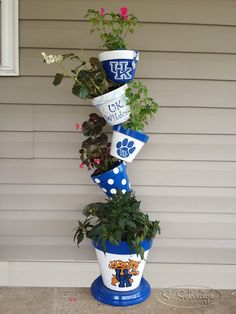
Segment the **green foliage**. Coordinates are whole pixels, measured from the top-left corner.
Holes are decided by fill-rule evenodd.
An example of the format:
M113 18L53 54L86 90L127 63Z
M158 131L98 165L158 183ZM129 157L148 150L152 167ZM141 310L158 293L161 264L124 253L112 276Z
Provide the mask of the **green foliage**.
M100 47L106 48L109 50L123 49L127 49L127 44L125 38L128 33L133 33L136 26L139 22L137 18L132 14L125 16L125 17L118 13L105 13L103 16L98 10L89 9L85 17L87 17L91 23L92 27L91 32L98 32L100 37L104 44Z
M42 53L44 57L44 62L47 62L47 64L53 63L57 63L61 68L63 73L56 73L53 83L56 86L60 85L64 77L69 76L73 80L72 93L76 96L82 99L90 99L104 94L119 87L120 85L115 83L108 80L102 65L98 59L93 57L89 59L89 66L83 58L73 53L66 54L60 55L50 55L48 56L44 53ZM73 65L72 69L69 71L67 70L68 62L73 62L76 61L76 66ZM67 67L65 66L65 62L67 62Z
M152 98L148 97L148 92L146 87L139 81L132 81L129 85L125 93L128 100L128 104L130 105L130 117L128 121L123 124L125 128L131 128L132 130L143 131L144 127L148 124L148 119L153 118L158 109L158 105Z
M148 216L148 214L143 213L140 209L140 201L137 200L133 192L132 191L124 194L120 192L105 203L100 203L102 202L88 204L83 211L83 215L87 218L83 221L79 221L75 232L74 239L78 246L84 238L84 236L96 241L100 240L101 242L104 253L106 252L106 241L110 241L114 245L118 245L120 241L127 241L131 251L135 250L136 254L144 258L144 250L140 244L144 240L148 239L149 240L153 239L160 231L159 220L151 221Z
M109 85L106 79L106 75L101 64L97 58L90 58L89 61L90 67L88 67L85 61L80 59L77 55L69 54L67 58L71 59L69 60L76 59L81 63L71 70L73 74L74 84L72 88L72 93L78 97L82 99L91 99L106 93L109 89Z
M107 135L102 131L106 123L105 119L99 116L95 113L90 113L88 121L83 122L82 127L82 131L83 135L87 137L87 139L83 141L82 146L80 150L80 158L82 162L80 167L87 166L88 170L95 169L94 174L98 175L111 169L120 163L117 158L110 156L110 148L111 144L108 140Z

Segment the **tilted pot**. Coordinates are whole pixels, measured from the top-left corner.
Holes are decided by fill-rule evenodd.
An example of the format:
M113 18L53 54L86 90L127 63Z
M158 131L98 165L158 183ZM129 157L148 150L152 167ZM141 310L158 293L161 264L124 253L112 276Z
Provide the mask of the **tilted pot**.
M135 131L129 128L125 128L121 125L115 125L117 126L113 126L113 132L111 144L111 150L110 154L115 157L121 160L128 162L132 162L142 148L144 144L148 141L149 137L149 136L139 131Z
M112 197L113 195L117 194L118 190L119 190L123 193L129 192L131 189L131 187L126 169L127 167L124 161L119 164L112 169L104 173L97 175L91 175L92 180L99 186L108 197Z
M99 55L99 59L102 64L108 78L112 81L118 83L126 83L133 80L134 79L136 70L137 64L139 60L139 52L134 50L112 50L114 51L109 51L101 52Z
M116 125L124 122L128 120L130 115L130 108L128 104L127 105L127 100L125 94L125 90L128 88L127 84L124 85L112 91L100 96L96 97L92 99L92 104L97 108L109 125Z

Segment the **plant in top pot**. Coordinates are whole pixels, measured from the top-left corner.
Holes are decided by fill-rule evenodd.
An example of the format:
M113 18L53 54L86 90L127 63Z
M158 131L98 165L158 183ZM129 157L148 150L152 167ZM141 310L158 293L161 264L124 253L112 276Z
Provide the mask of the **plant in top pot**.
M144 127L148 124L148 119L153 118L158 109L158 105L153 99L149 97L147 89L139 80L135 82L131 82L126 90L126 95L130 109L130 116L129 120L122 124L117 125L113 127L113 131L111 149L111 155L117 158L128 162L132 162L145 143L149 140L149 136L143 132Z
M65 76L69 77L73 80L72 93L83 100L90 99L92 103L99 111L110 125L115 125L126 121L129 117L130 112L127 104L127 100L125 96L126 84L122 86L107 79L106 74L99 60L93 57L89 59L89 66L84 58L73 53L61 55L47 55L43 52L42 54L45 62L48 64L52 63L56 63L62 68L62 72L56 74L53 83L56 87L60 84ZM65 63L71 63L73 66L69 72L67 69L69 65L65 66Z
M101 61L108 78L114 82L121 83L126 83L134 79L137 63L139 59L139 52L134 50L127 50L126 37L128 33L133 33L135 28L139 22L137 18L132 14L128 14L128 9L125 7L121 7L119 13L110 12L110 13L105 12L104 8L101 8L100 11L89 9L86 16L93 25L91 32L98 32L103 43L102 47L109 50L99 54L99 60Z
M139 303L145 300L150 294L150 286L142 276L148 253L152 245L152 241L160 231L159 220L151 221L148 216L140 210L140 201L137 200L133 192L131 191L125 194L119 193L105 203L95 203L89 204L84 208L83 213L86 217L84 221L79 221L75 232L74 239L78 246L85 237L92 239L92 243L95 248L99 264L101 275L94 282L91 289L94 297L98 300L111 305L131 305Z
M126 169L126 164L115 157L110 155L110 148L111 144L108 140L108 136L103 132L103 128L105 127L106 123L105 119L101 117L94 113L91 113L88 120L83 123L81 127L83 135L87 137L82 143L80 151L80 157L81 161L80 168L84 168L85 166L90 170L96 169L91 176L92 180L99 186L108 197L111 197L116 194L120 189L124 194L131 189L128 176Z

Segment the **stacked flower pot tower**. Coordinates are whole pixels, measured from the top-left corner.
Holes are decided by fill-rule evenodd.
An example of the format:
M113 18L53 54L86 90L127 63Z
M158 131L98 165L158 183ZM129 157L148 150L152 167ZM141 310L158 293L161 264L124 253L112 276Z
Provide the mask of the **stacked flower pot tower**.
M86 16L93 25L92 31L98 31L106 49L97 56L89 59L89 66L83 57L71 53L64 55L50 55L42 54L46 63L56 63L62 67L64 73L57 73L53 82L55 86L59 85L65 76L71 77L73 81L72 93L82 99L89 99L99 113L91 113L86 121L77 125L85 137L80 150L81 168L86 167L93 172L90 177L108 197L105 203L100 202L89 204L82 210L86 220L79 222L74 238L78 246L85 237L90 238L95 249L100 268L101 274L93 283L91 287L91 292L94 298L104 303L116 306L127 306L137 304L147 299L151 292L149 284L142 276L147 256L152 244L153 238L160 232L159 221L150 221L148 215L140 211L140 203L136 198L127 173L128 164L133 161L149 138L143 131L144 127L157 111L158 107L157 103L148 96L147 88L139 81L134 81L137 64L139 60L139 52L135 50L128 50L126 46L125 37L128 32L132 33L139 20L132 14L128 14L128 8L122 7L119 13L106 13L102 7L99 11L89 9ZM78 62L69 73L65 69L64 62ZM108 131L112 131L111 140L107 134Z

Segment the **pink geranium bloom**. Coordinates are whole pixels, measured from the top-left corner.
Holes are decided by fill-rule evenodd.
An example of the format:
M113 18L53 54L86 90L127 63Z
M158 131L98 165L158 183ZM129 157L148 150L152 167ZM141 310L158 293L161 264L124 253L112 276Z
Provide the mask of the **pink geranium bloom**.
M127 14L128 12L128 8L126 7L121 7L120 10L120 14L123 18L127 19L128 18Z
M83 161L80 165L80 168L84 168L84 166Z
M75 126L77 130L82 128L82 125L78 123L76 123Z
M95 163L99 165L100 163L100 159L99 158L95 158L94 161Z
M105 12L105 9L104 8L100 8L100 15L103 16L104 16Z

